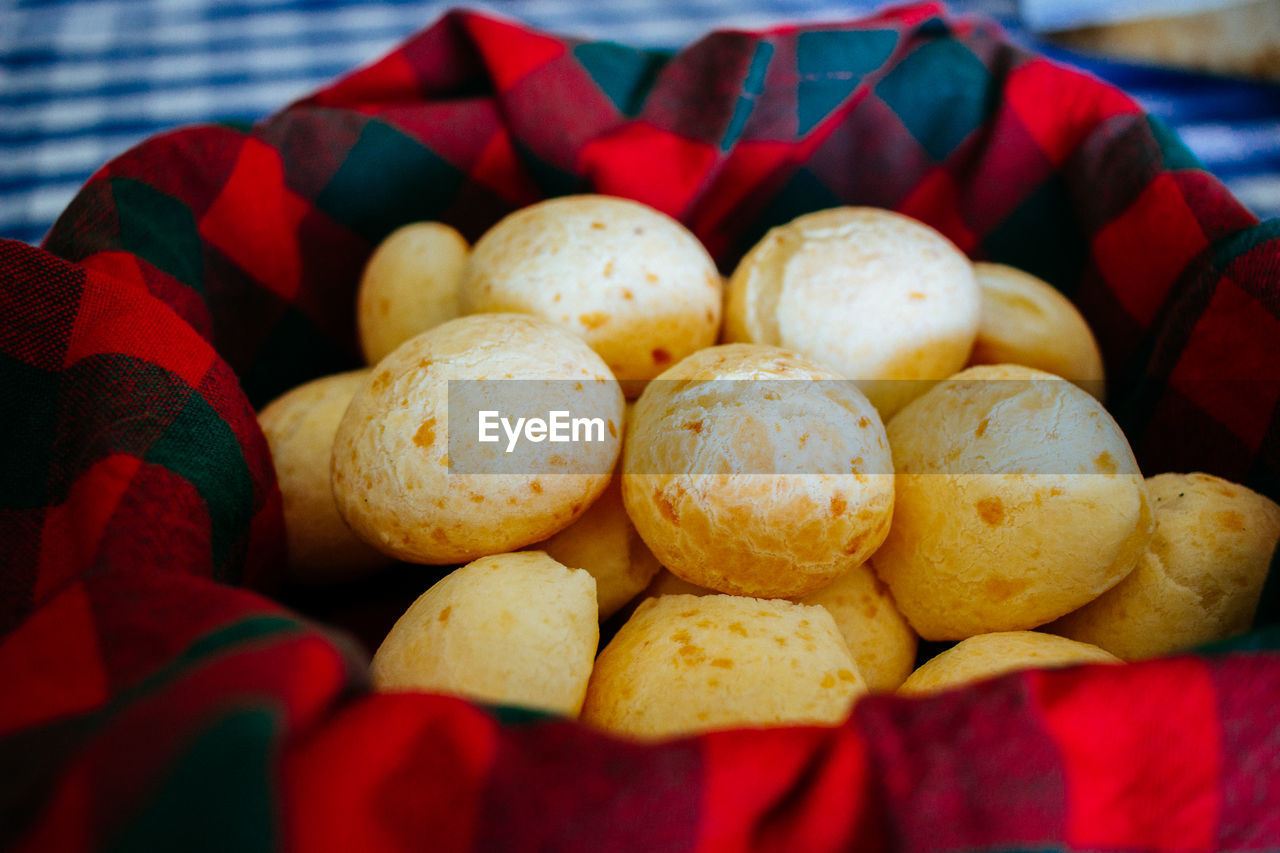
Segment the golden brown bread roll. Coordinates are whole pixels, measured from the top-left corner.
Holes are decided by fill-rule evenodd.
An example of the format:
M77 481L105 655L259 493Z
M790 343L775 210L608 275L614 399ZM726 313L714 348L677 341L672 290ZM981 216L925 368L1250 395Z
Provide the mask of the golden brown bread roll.
M1002 264L979 262L972 265L981 294L980 328L968 361L970 365L1011 363L1039 369L1070 380L1101 400L1105 391L1105 377L1101 355L1091 330L1074 305L1050 284L1028 273Z
M259 413L259 421L268 442L281 492L291 579L303 582L323 582L355 577L389 562L388 558L356 537L341 519L329 485L329 461L338 424L357 389L368 379L369 370L359 370L323 377L304 384L275 399Z
M469 249L467 242L454 228L437 222L419 222L406 225L391 233L375 249L364 268L357 293L356 317L359 340L367 363L373 366L407 339L460 315L458 292Z
M644 383L694 351L714 343L719 332L722 303L722 279L708 253L695 236L676 220L638 202L601 195L574 195L547 200L519 210L500 221L477 241L464 278L462 301L465 312L516 312L533 314L559 324L584 338L603 358L630 396L638 395Z
M871 692L890 692L898 688L912 671L918 644L916 635L898 609L889 591L875 575L870 562L866 562L845 571L830 584L801 599L801 603L820 606L830 612Z
M807 359L773 347L739 344L707 348L687 358L652 383L637 403L624 448L623 497L629 517L660 563L688 582L722 592L765 597L797 597L817 589L867 557L884 540L893 508L893 478L888 446L877 412L853 384Z
M657 597L665 595L676 595L680 594L697 595L717 594L716 591L690 583L675 575L665 568L661 568L656 574L643 592L643 596L647 598Z
M1206 474L1164 474L1147 479L1156 525L1150 544L1133 572L1103 596L1047 626L1047 630L1100 646L1127 660L1150 658L1245 633L1253 620L1280 532L1280 506L1243 486Z
M854 700L867 689L828 611L784 601L721 595L694 596L676 595L645 600L601 653L592 674L582 714L583 722L621 734L645 738L670 737L722 728L792 724L835 724L845 719Z
M568 566L586 570L596 579L598 600L601 620L607 619L648 586L661 567L638 534L626 513L621 494L621 467L619 463L603 493L578 520L563 530L533 547L545 551L552 557ZM623 421L630 421L632 405L626 404Z
M897 474L895 512L888 537L872 562L912 627L927 640L955 640L981 633L1034 628L1074 610L1111 588L1134 568L1149 539L1152 525L1145 484L1123 432L1098 401L1068 381L1029 368L1003 365L972 367L939 384L899 413L887 427Z
M964 367L979 325L979 293L968 258L941 234L921 222L887 210L862 207L842 207L807 214L771 230L742 260L731 276L725 318L724 340L780 346L819 361L858 383L886 420L928 385L919 380L941 380Z
M485 556L449 574L417 599L395 624L373 657L370 676L378 690L423 690L450 693L485 702L523 706L573 717L580 712L599 637L593 579L585 571L568 569L539 551Z
M600 619L605 620L647 587L661 566L639 536L626 513L621 494L621 473L614 475L602 494L579 519L565 529L535 546L567 566L587 570L596 580Z
M1121 663L1119 658L1095 646L1036 631L1011 631L976 635L966 639L931 659L910 675L897 692L902 695L918 695L938 692L1015 671L1036 668L1049 668L1088 663Z
M605 487L619 450L623 400L619 388L601 359L578 338L548 322L523 314L464 316L415 337L381 361L344 416L335 439L332 460L332 488L340 513L358 536L385 553L410 562L446 564L517 549L550 536L576 520ZM501 411L505 401L519 397L522 403L543 402L542 411L604 412L613 428L601 441L536 445L549 469L539 469L518 453L508 465L503 440L482 446L463 435L474 458L495 466L461 472L450 468L450 380L486 380L480 396Z

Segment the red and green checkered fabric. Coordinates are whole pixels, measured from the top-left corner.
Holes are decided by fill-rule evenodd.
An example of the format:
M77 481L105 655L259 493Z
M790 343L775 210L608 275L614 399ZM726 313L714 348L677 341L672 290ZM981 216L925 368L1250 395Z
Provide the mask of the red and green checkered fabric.
M1112 377L1110 400L1146 471L1205 470L1280 494L1280 222L1258 224L1161 125L1115 89L1010 46L989 23L949 18L927 4L849 24L714 34L676 54L551 37L479 14L453 13L388 56L253 127L197 126L154 138L104 167L83 189L40 248L0 242L0 453L0 846L10 850L143 849L578 849L1247 850L1280 849L1280 630L1264 627L1237 645L1145 664L1014 675L931 699L866 698L841 728L730 732L648 746L619 741L579 726L430 695L371 695L365 676L367 653L347 635L303 616L275 582L284 558L280 499L253 407L302 380L355 365L353 295L360 266L378 239L408 220L444 219L474 238L504 213L543 197L588 190L637 198L683 220L726 268L769 227L806 211L847 203L892 207L934 224L971 255L1028 267L1074 298L1096 330ZM401 572L398 607L427 585Z

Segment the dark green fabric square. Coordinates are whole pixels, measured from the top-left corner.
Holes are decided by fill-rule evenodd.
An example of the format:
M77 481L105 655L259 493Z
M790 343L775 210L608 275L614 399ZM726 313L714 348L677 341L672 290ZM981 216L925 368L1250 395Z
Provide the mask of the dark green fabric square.
M599 88L623 115L632 116L639 112L658 72L671 56L670 52L637 49L610 42L590 42L576 46L573 51L574 58L585 68Z
M760 41L755 47L750 64L742 85L742 92L735 105L735 109L720 145L722 150L728 150L739 139L754 108L757 97L763 92L765 76L774 53L774 46L768 42Z
M942 161L967 137L987 120L993 105L994 94L989 72L980 59L954 38L940 38L923 44L902 60L876 87L876 95L894 111L902 122L935 161Z
M1280 610L1280 546L1274 552L1254 620L1254 627L1259 629L1268 628L1272 631L1272 641L1276 646L1280 646Z
M276 781L269 771L277 757L278 722L273 712L253 707L237 710L205 726L167 770L163 783L153 788L142 812L132 817L110 848L121 851L154 850L211 850L268 851L274 849L278 833L274 787Z
M797 70L800 77L797 89L797 116L798 132L803 135L823 120L859 86L866 74L878 68L889 58L898 42L898 34L891 30L866 30L844 31L805 31L797 37Z
M589 191L584 180L574 173L563 170L544 160L516 139L514 146L519 160L525 167L533 181L543 193L544 198L551 198L581 192Z
M0 421L0 446L7 448L0 466L0 509L27 509L45 506L48 502L52 448L57 431L61 384L58 376L6 355L0 354L0 387L4 394L6 414Z
M1242 229L1219 241L1213 247L1212 263L1217 270L1224 271L1232 262L1271 240L1280 240L1280 218L1265 221L1257 225Z
M289 389L320 376L360 367L353 354L344 350L323 333L310 318L295 306L287 306L254 358L251 364L241 375L241 385L252 406L259 408Z
M421 143L385 123L369 121L340 167L316 199L317 207L375 244L397 227L411 222L437 219L458 192L463 179L462 173Z
M203 294L204 289L202 243L192 211L182 202L139 180L128 178L111 178L110 185L119 224L121 248L139 257Z
M773 195L768 205L739 238L739 253L744 253L759 241L769 229L786 223L803 214L838 206L849 203L840 198L809 170L802 168L796 171L780 191Z
M1147 116L1147 123L1156 142L1160 149L1165 169L1169 170L1192 169L1203 169L1202 165L1196 157L1176 135L1173 131L1160 120L1154 116Z
M161 465L192 483L205 502L210 517L212 563L216 570L222 569L232 543L247 530L254 502L254 485L238 441L231 428L198 392L192 391L171 423L147 453L146 461Z
M1087 243L1072 212L1073 208L1065 186L1059 178L1054 177L1043 184L983 239L986 259L1017 267L1044 279L1069 296L1074 293L1087 258Z

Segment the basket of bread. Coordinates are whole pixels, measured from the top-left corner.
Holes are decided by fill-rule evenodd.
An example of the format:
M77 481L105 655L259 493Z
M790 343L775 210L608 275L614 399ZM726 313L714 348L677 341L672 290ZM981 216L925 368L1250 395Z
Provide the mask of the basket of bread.
M1277 838L1280 662L1268 570L1279 539L1280 233L1249 215L1167 130L1117 90L1009 44L994 25L924 4L849 23L713 34L675 54L551 36L475 12L454 12L385 57L250 128L204 125L157 137L106 165L77 196L41 248L4 245L3 355L19 417L4 520L8 549L1 668L12 688L0 729L11 757L41 771L14 784L6 839L26 847L178 844L341 849L1015 849L1249 849Z

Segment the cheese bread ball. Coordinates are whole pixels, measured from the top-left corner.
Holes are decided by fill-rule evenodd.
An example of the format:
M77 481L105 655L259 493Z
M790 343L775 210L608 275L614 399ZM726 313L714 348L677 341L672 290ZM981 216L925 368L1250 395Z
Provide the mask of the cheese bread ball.
M889 449L877 412L853 384L804 357L773 347L735 343L696 352L651 383L637 403L624 448L623 499L637 531L663 566L690 583L727 593L765 597L797 597L815 590L867 558L886 537L893 506L893 479Z
M651 598L666 595L686 594L691 595L702 595L719 594L715 591L688 582L664 568L660 568L644 591L644 597Z
M385 553L413 563L448 564L517 549L550 536L572 523L606 487L619 450L623 400L617 384L600 358L579 339L548 322L521 314L463 316L413 338L380 362L343 417L333 445L332 488L340 513L358 536ZM596 441L524 444L534 455L505 453L511 445L501 433L493 443L479 444L476 420L487 406L500 413L518 404L523 411L593 413L612 426ZM458 471L459 455L450 461L450 380L459 396L470 388L477 410L467 413L459 400L453 419L465 427L457 442L476 467Z
M373 685L378 690L420 690L449 693L484 702L521 706L576 717L581 709L599 639L594 580L585 571L569 569L539 551L485 556L449 574L417 599L394 625L375 654L370 668Z
M268 442L281 493L291 579L303 582L324 582L354 577L387 563L388 558L356 537L343 521L337 509L329 484L329 460L340 419L358 388L367 380L370 370L359 370L323 377L301 385L271 402L258 414L259 423Z
M662 567L640 538L626 513L621 494L621 473L619 464L602 494L576 522L536 546L567 566L586 570L596 579L598 600L601 620L606 619L646 588ZM630 419L632 406L628 403L624 410L624 422Z
M864 563L847 570L827 586L801 599L802 604L821 606L831 614L871 692L890 692L898 688L912 671L918 645L916 635L899 611L889 591L874 574L870 563Z
M1052 668L1087 663L1121 663L1120 659L1099 647L1049 634L1033 631L1013 631L977 635L966 639L928 661L909 676L897 692L903 695L917 695L934 693L1019 670Z
M600 195L575 195L547 200L515 212L492 227L476 244L463 281L462 298L464 312L527 312L560 324L582 337L600 354L631 397L638 394L644 383L694 351L713 344L720 329L723 282L712 259L696 237L677 221L638 202Z
M979 633L1026 629L1047 623L1099 596L1133 570L1150 537L1152 522L1146 487L1124 434L1098 401L1073 384L1043 372L1017 365L972 367L938 385L902 410L887 426L897 477L895 511L889 536L872 562L917 634L929 640L957 640Z
M407 339L459 316L458 292L469 249L467 242L455 229L438 222L417 222L399 228L381 242L366 263L357 292L356 318L359 341L367 363L373 366Z
M1127 660L1150 658L1245 633L1252 623L1280 532L1280 506L1245 487L1204 473L1181 474L1167 473L1147 479L1155 520L1155 532L1136 569L1116 586L1091 603L1048 626L1049 630L1102 647Z
M596 580L600 620L606 619L646 588L661 567L657 560L639 536L626 513L621 494L621 475L616 474L602 494L577 521L562 531L535 546L566 565L588 571Z
M865 684L828 611L784 601L720 595L697 596L677 595L645 600L598 657L590 681L581 720L619 734L642 738L672 737L716 729L793 724L837 724L846 718L855 699L866 691Z
M1104 399L1105 377L1101 355L1091 330L1075 306L1052 285L1028 273L1002 264L979 262L972 266L981 292L980 326L969 361L971 365L1010 363L1036 368L1070 380L1098 398Z
M886 419L928 386L919 380L941 380L964 367L979 325L979 293L969 260L946 237L919 221L879 208L843 207L807 214L771 231L743 258L731 277L726 311L725 340L778 345L823 363L858 383Z

